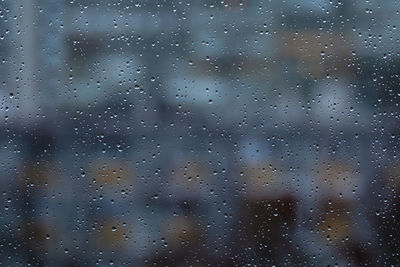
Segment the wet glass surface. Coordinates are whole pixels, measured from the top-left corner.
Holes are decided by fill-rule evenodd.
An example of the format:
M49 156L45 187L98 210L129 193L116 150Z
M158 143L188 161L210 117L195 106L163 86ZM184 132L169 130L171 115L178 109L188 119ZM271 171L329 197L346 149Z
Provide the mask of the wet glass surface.
M126 1L51 0L13 1L2 0L0 4L0 174L1 201L0 226L0 265L9 266L299 266L398 266L400 262L400 219L399 102L400 90L399 1L340 1L336 0L278 1L225 0L221 1Z

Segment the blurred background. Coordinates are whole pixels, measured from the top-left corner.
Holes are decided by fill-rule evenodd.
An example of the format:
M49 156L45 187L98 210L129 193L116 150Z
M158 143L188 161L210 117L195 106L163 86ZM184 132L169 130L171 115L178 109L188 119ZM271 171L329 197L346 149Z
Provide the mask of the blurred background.
M400 58L400 1L356 0L352 1L334 0L275 1L231 0L214 1L120 0L50 0L14 1L0 0L0 186L1 190L0 237L0 265L9 266L316 266L400 266L400 238L400 162L398 154L400 142Z

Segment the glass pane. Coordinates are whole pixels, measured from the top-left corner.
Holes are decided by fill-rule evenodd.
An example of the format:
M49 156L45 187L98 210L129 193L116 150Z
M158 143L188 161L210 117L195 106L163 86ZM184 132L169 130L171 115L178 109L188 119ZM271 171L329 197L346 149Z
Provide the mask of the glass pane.
M399 1L356 0L352 1L330 0L279 1L229 0L216 1L116 0L103 1L71 0L12 1L2 0L0 4L0 135L2 211L0 215L0 264L7 266L274 266L400 266L400 217L399 102L400 90Z

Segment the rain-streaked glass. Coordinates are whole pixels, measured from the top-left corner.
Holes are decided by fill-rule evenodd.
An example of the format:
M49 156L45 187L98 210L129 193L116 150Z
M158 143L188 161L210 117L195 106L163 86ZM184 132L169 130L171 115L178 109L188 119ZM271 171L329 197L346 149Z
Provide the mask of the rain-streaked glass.
M400 1L357 0L353 1L335 0L274 1L236 0L211 1L123 0L40 0L20 1L0 0L0 180L1 196L0 229L0 265L9 266L390 266L400 266L400 118L400 13Z

